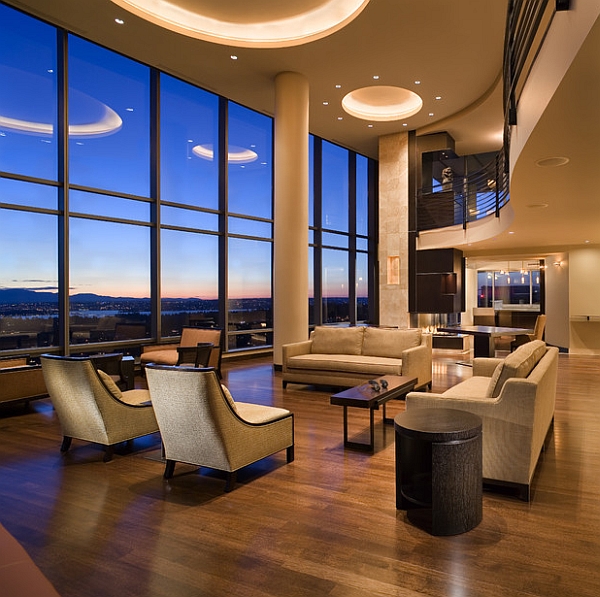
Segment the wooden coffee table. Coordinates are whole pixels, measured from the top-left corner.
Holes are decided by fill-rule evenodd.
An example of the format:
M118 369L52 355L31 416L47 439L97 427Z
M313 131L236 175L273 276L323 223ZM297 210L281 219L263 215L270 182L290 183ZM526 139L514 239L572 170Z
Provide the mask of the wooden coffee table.
M344 436L344 447L374 451L374 411L379 409L379 405L383 405L383 423L393 424L394 419L386 417L386 404L389 400L404 398L406 394L414 389L417 379L404 376L387 375L373 378L378 384L381 389L377 390L368 382L331 396L329 404L343 406ZM347 411L348 407L363 408L368 408L370 412L370 444L348 440L348 418ZM383 386L387 383L387 388Z

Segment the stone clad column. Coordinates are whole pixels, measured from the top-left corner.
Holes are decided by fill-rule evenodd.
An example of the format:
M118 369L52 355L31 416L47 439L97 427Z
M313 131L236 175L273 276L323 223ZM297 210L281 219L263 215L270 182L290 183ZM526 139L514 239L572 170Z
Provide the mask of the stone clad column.
M282 364L282 344L308 339L308 252L309 156L309 88L307 79L301 73L283 72L276 75L275 84L274 161L274 242L273 303L274 349L273 360L275 367Z
M402 132L379 137L379 238L380 324L387 326L410 327L410 320L408 306L409 274L408 270L409 248L408 218L409 196L408 169L409 143L408 133Z

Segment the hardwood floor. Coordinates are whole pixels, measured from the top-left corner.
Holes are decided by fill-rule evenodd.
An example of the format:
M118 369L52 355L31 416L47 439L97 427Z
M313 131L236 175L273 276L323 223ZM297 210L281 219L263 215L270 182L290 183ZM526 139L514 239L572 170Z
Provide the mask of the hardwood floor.
M265 358L223 363L224 379L237 400L282 406L295 412L295 462L286 465L285 450L240 472L236 489L225 495L223 474L178 464L173 479L164 482L158 434L135 442L133 452L117 451L112 463L103 463L101 448L74 440L68 455L61 456L59 424L48 400L0 410L0 522L23 546L63 597L145 597L238 596L249 597L478 596L598 597L600 589L600 358L560 355L556 416L552 438L538 466L531 504L511 496L484 491L483 522L471 532L453 537L433 537L408 523L405 512L395 510L394 427L382 425L378 412L374 454L342 449L342 408L329 405L329 392L292 384L282 391L280 377ZM472 373L450 351L435 351L433 391L443 390ZM369 413L350 409L350 435L366 442ZM405 408L403 402L388 402L388 417Z

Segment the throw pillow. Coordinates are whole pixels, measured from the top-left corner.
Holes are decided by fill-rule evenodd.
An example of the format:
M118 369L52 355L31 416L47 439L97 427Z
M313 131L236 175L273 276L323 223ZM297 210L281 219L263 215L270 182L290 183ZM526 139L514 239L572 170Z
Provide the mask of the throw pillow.
M108 374L101 370L96 370L102 382L106 388L117 400L122 401L123 396L121 391L113 380Z
M221 384L222 391L226 398L228 402L234 411L235 412L237 412L237 410L235 402L230 392L227 387L223 384Z

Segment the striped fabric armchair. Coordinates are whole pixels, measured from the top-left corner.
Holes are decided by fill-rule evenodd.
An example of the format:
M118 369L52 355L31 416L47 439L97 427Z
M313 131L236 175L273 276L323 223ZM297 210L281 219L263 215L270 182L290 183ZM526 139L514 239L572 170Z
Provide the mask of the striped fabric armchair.
M159 431L154 413L149 401L150 397L148 390L137 389L122 392L108 374L95 368L90 358L82 357L65 357L53 355L42 355L41 359L43 375L48 392L59 419L63 435L61 451L66 452L69 448L73 438L105 445L104 462L112 460L113 448L117 444Z
M277 452L286 449L288 463L294 460L294 415L286 409L234 401L226 387L222 386L215 371L210 368L201 369L186 367L164 366L151 364L146 367L147 382L160 430L166 459L165 478L172 478L176 461L224 471L228 474L225 491L232 491L236 480L236 471Z

